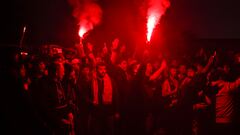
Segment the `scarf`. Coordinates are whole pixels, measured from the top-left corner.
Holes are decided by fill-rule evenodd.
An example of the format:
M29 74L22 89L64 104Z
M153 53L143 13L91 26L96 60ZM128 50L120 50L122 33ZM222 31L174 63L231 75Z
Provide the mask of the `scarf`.
M112 85L110 77L106 74L103 79L104 83L103 93L102 96L103 104L111 104L112 102ZM98 95L98 83L97 78L94 78L92 84L93 88L92 86L93 90L93 104L97 105L99 104Z

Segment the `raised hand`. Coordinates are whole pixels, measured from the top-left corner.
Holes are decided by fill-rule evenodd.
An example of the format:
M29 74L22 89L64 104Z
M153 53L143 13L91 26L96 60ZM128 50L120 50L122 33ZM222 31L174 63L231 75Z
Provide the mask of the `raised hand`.
M87 48L89 52L92 52L93 50L93 45L92 44L88 42L87 44Z
M109 51L108 50L106 43L104 43L104 46L102 50L103 54L105 54Z
M111 50L112 48L112 50L116 50L118 48L120 40L117 38L115 38L112 42Z

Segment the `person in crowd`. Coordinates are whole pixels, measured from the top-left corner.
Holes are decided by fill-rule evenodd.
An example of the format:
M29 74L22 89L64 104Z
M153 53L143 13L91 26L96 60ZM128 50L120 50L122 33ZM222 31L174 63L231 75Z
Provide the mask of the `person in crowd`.
M32 94L34 101L36 109L39 113L39 116L43 121L46 127L48 128L49 134L57 134L59 135L64 134L62 135L70 134L72 128L71 128L73 121L73 114L71 111L71 107L69 104L67 97L66 90L64 90L63 82L62 81L65 74L65 70L64 65L57 57L48 67L49 75L45 77L41 78L41 80L39 80L39 84L35 89Z
M185 64L180 64L178 68L178 71L177 78L180 84L181 84L184 79L185 79L187 71L187 68Z
M91 123L90 131L91 129L91 134L96 135L113 135L115 127L114 126L114 121L120 117L119 112L119 104L118 97L119 95L114 81L107 73L106 65L103 63L96 65L96 76L93 76L92 83L92 88L93 98L92 102L93 106L93 110L91 112L91 120L90 125Z
M79 93L77 101L77 105L79 109L77 116L76 116L78 120L77 123L78 123L77 128L79 132L77 132L81 135L82 134L86 135L90 134L90 120L91 112L93 108L93 102L92 104L93 98L92 83L93 75L91 66L87 64L83 64L85 65L82 65L81 73L79 78L77 81L78 93Z
M218 88L218 90L216 96L216 105L215 103L216 119L215 118L216 125L215 134L221 135L226 134L237 135L239 132L235 124L237 124L234 122L236 122L234 118L238 118L233 116L239 115L235 113L237 113L237 106L238 108L236 101L234 100L234 96L239 93L240 80L238 77L235 81L231 82L230 82L227 80L217 80L212 82L211 85L213 86L217 86Z
M214 53L209 59L206 65L204 66L202 65L203 68L199 69L198 70L196 74L186 83L182 86L181 86L179 90L178 101L177 109L178 111L178 123L179 133L183 135L191 135L192 133L192 125L194 113L193 108L194 104L197 102L199 90L203 90L206 85L207 81L207 75L209 71L211 66L212 66L216 56L216 53Z
M177 95L179 88L179 82L177 79L177 71L176 67L170 67L169 72L169 77L163 82L162 89L162 95L164 99L165 103L164 104L165 119L164 123L166 123L165 126L165 130L167 130L166 132L170 134L176 134L177 129L176 125L177 123L175 122L177 118L176 106L177 102Z
M184 57L175 55L167 51L163 53L154 50L150 47L138 49L144 52L132 52L128 44L129 42L124 43L119 37L115 37L109 42L93 42L87 39L73 47L68 47L77 53L64 53L66 48L56 52L53 47L44 45L44 50L33 50L12 55L12 63L7 59L5 63L0 65L0 73L9 76L5 77L1 77L1 83L8 88L3 94L3 107L7 117L4 120L5 124L21 134L74 135L130 135L134 134L149 135L192 135L229 134L235 135L234 132L239 132L238 126L240 122L239 91L240 56L238 50L215 53L207 59L210 51L202 47L195 53L191 55L186 53ZM9 99L4 96L5 94L11 97ZM7 131L11 134L15 131Z

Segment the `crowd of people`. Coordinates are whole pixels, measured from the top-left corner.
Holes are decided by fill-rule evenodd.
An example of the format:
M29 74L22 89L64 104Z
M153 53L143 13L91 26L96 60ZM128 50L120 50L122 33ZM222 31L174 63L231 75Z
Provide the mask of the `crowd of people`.
M7 76L2 76L5 94L3 94L3 119L6 127L11 127L11 130L6 133L30 134L69 135L176 135L210 135L214 134L218 135L227 134L232 135L238 132L237 126L240 124L239 109L240 85L240 53L234 50L230 53L209 52L203 48L197 51L194 56L189 56L188 59L184 59L180 56L171 59L164 56L161 51L155 56L150 55L152 51L146 48L139 59L133 55L127 55L128 51L125 44L121 43L120 38L114 38L109 46L105 45L97 52L94 51L94 46L90 42L77 44L73 49L76 53L70 54L65 53L62 49L43 47L37 52L27 52L15 53L13 59L14 61L5 68L2 65L3 73Z

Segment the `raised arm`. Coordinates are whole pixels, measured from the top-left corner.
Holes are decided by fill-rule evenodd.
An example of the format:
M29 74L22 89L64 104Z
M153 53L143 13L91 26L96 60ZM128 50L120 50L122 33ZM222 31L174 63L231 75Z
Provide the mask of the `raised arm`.
M83 44L81 42L80 44L76 44L75 46L79 54L79 55L81 58L86 56L84 50Z
M96 63L97 65L95 57L93 53L93 45L91 43L87 43L87 55L86 53L87 56L92 62L93 67L96 67Z
M163 71L167 68L167 65L166 60L163 60L159 69L152 74L149 79L151 81L152 81L158 78Z
M116 38L112 41L111 52L110 59L112 64L115 64L117 59L117 54L118 56L117 52L117 49L119 45L119 40L120 39Z
M236 81L232 82L228 82L221 80L216 81L212 82L212 86L217 86L222 89L228 89L229 91L233 91L237 90L238 87L240 87L240 76Z
M216 56L216 50L213 55L209 58L207 65L203 68L202 73L207 73L208 72L210 68L213 63Z
M229 89L232 90L236 90L240 85L240 76L236 81L232 82L229 82L228 86L229 84Z

